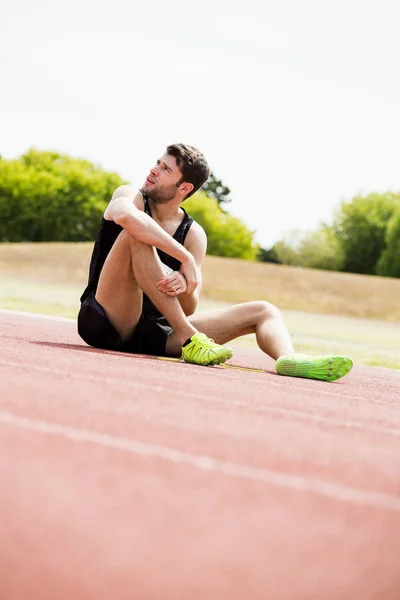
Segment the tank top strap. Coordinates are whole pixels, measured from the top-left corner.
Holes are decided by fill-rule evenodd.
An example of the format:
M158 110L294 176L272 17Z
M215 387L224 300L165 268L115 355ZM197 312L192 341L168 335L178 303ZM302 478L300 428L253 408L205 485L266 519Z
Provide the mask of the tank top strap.
M183 207L181 207L184 213L184 217L177 229L172 237L181 244L183 245L190 228L193 222L193 218L189 215ZM144 212L153 218L149 204L149 200L146 194L143 193L142 190L139 190L142 195L144 203Z
M152 215L149 204L147 195L142 192L144 191L140 190L139 190L142 195L144 203L144 212L150 216L151 218L152 216Z
M182 221L178 227L173 237L177 241L183 245L190 228L193 222L193 218L187 213L183 207L181 207L184 213L184 217Z

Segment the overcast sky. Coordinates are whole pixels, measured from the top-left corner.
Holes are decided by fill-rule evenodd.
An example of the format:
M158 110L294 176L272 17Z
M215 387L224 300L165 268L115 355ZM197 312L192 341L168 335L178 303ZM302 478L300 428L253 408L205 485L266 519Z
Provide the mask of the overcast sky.
M88 159L140 186L149 168L170 142L183 141L197 146L206 154L213 172L232 189L231 212L243 219L263 246L269 246L293 229L315 229L321 220L329 221L340 199L371 191L400 191L400 4L395 0L248 0L240 2L221 0L110 1L70 0L61 3L38 0L15 0L2 7L0 25L0 155L12 159L32 146L42 149L54 149Z

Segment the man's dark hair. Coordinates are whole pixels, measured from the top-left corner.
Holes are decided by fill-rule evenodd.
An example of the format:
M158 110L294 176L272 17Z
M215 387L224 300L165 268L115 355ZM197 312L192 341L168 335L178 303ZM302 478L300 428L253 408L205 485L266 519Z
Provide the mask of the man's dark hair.
M182 179L176 184L178 188L183 182L187 182L193 184L194 188L185 198L186 199L198 191L208 178L210 173L210 169L204 156L199 150L192 146L180 143L178 144L174 144L167 147L167 154L171 156L175 157L177 165L182 173Z

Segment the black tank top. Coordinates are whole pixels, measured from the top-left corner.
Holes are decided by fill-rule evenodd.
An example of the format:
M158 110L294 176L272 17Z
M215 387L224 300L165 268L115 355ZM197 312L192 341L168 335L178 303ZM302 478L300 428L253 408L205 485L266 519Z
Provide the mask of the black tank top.
M94 247L90 264L88 284L80 299L82 304L91 294L96 292L101 271L105 261L116 239L123 229L121 226L112 221L105 220L103 216ZM193 218L182 208L184 215L183 219L174 234L173 237L176 241L183 245L189 230L193 222ZM178 271L181 265L180 261L157 248L157 252L162 262L173 270ZM143 294L143 309L146 314L153 318L158 318L162 316L147 296ZM147 196L142 194L144 202L144 212L152 217Z

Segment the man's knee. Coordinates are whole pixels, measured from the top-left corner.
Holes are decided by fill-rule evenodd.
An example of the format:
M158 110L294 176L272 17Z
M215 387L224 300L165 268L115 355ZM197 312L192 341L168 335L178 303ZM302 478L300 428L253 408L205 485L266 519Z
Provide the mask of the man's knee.
M118 240L119 244L124 245L131 246L136 245L140 243L134 236L129 233L124 229L120 234L118 237Z
M258 315L259 319L274 319L281 318L281 312L277 307L270 303L266 301L256 301L252 304L254 304L254 309Z
M154 247L147 244L139 240L127 231L123 230L120 234L118 238L118 242L123 246L129 247L130 250L136 252L142 251L143 252L147 252L151 251L154 252Z

